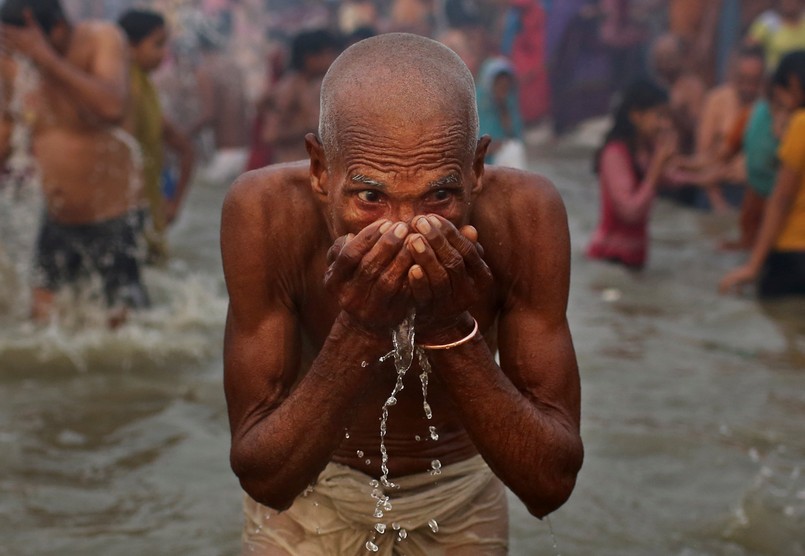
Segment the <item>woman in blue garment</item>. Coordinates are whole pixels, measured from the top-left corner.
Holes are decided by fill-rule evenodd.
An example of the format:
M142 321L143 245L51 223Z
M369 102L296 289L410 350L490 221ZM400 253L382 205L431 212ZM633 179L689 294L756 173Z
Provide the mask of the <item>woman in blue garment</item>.
M518 99L516 73L510 61L503 57L494 57L485 61L481 67L477 81L477 98L480 133L489 135L492 141L489 147L487 159L488 163L524 169L526 164L525 149L523 141L523 126Z

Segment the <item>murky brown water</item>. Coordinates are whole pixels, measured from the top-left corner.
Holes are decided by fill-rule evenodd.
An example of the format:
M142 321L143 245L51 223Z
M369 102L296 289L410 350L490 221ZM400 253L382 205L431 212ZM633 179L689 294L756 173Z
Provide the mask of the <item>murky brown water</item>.
M569 208L574 251L570 315L583 381L583 431L587 458L572 500L551 518L561 555L797 556L805 554L805 335L805 303L788 302L762 307L753 298L719 298L714 287L721 273L741 259L738 255L716 253L714 246L728 226L717 219L658 204L650 267L640 275L585 260L581 252L597 217L597 191L589 169L589 150L578 147L534 149L533 167L555 179ZM228 432L221 383L221 343L226 303L218 252L217 223L223 191L201 182L191 194L185 216L172 236L176 258L168 271L150 271L146 278L160 305L115 333L85 324L93 315L38 331L9 314L0 320L0 555L234 555L239 549L240 491L228 467ZM512 555L555 555L547 524L530 518L519 503L512 501ZM14 307L23 296L19 291L3 300Z

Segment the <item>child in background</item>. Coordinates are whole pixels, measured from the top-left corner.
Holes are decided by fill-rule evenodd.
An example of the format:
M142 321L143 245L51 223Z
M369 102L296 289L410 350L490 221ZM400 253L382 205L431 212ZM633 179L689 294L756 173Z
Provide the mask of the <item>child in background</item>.
M627 89L615 113L615 121L596 157L596 166L601 192L601 217L587 250L588 257L616 263L635 269L643 268L647 258L649 214L659 185L677 149L676 137L670 132L669 101L665 91L651 82L639 81Z
M523 126L520 112L515 71L512 65L506 58L497 57L485 61L480 70L477 88L477 99L480 134L490 136L492 140L489 147L487 161L488 163L525 170L526 164L525 146L523 140Z
M121 16L118 22L128 38L131 51L131 106L124 123L126 128L138 141L143 155L143 190L145 198L144 231L148 246L148 261L159 263L166 261L168 251L165 235L168 225L177 218L180 207L186 196L194 162L194 151L191 141L164 117L157 92L148 75L159 67L165 56L168 34L164 18L158 13L147 10L129 10ZM162 189L165 143L178 154L180 162L180 172L171 199L166 199Z

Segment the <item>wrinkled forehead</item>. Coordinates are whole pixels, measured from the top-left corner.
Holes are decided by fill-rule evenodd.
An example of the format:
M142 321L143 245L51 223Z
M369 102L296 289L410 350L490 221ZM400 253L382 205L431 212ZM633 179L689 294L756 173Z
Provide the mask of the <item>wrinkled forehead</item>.
M448 80L441 82L437 77L407 73L404 77L384 67L338 84L323 97L320 132L326 149L345 155L355 150L386 149L403 152L420 149L426 144L453 157L471 156L477 141L477 115L474 92L456 86Z

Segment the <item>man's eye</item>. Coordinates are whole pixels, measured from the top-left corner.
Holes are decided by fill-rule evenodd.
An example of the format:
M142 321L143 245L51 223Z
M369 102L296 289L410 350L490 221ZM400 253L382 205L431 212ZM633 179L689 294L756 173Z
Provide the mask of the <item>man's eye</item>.
M440 189L433 191L432 196L433 200L438 201L444 201L450 199L454 193L450 190L446 189Z
M380 193L376 191L372 190L366 190L358 192L357 196L359 199L365 202L372 203L376 203L380 201L381 197Z

